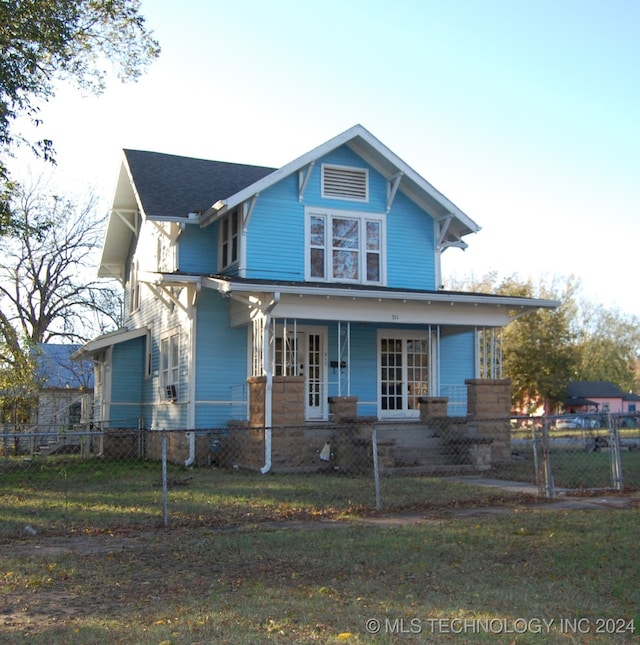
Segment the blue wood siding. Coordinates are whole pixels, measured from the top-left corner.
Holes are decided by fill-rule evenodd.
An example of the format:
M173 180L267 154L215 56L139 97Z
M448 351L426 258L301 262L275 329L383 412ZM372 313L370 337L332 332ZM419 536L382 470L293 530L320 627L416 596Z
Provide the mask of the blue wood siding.
M218 227L217 223L203 229L195 224L186 225L178 243L178 270L187 273L201 273L212 274L218 272Z
M304 204L298 203L297 174L288 177L260 194L250 220L247 242L246 276L250 278L269 279L280 279L290 281L304 281Z
M305 272L305 207L310 206L354 212L384 214L386 210L387 180L346 147L342 147L320 159L314 166L302 203L298 201L298 173L288 177L260 194L249 223L247 242L246 277L253 278L304 281ZM398 190L390 212L386 216L386 249L387 287L435 289L435 254L434 221ZM323 163L369 169L369 202L362 202L321 198L321 167Z
M433 219L427 215L412 202L398 191L391 210L387 217L387 286L396 288L425 289L433 290L439 287L435 282L435 247Z
M375 416L377 412L377 328L373 324L363 327L352 325L351 346L351 375L352 379L351 394L358 397L358 414L365 416Z
M142 414L141 406L144 358L144 338L139 338L113 346L111 372L111 396L110 417L108 421L111 427L126 428L137 428Z
M247 327L229 328L229 301L221 297L217 292L204 290L199 300L197 320L196 394L195 424L197 428L224 427L230 418L239 418L239 408L246 419L246 408L242 403L246 398L247 362Z
M466 393L465 379L475 378L475 335L473 331L442 337L440 343L440 396L449 396L449 414L455 416L466 415Z

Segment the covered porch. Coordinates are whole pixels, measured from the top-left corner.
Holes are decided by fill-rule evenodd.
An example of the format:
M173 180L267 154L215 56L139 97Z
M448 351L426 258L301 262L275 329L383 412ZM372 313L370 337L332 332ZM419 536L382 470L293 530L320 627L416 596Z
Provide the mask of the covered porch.
M249 354L247 420L254 426L270 427L332 420L330 401L338 397L348 397L356 400L356 416L382 420L419 420L422 397L448 397L447 412L450 416L464 416L467 412L467 379L502 378L501 330L513 317L538 308L558 304L524 298L444 291L411 291L388 288L300 283L275 283L242 279L206 278L202 287L216 288L228 300L231 327L247 327ZM284 387L283 383L294 384L304 404L302 410L289 403L281 410L274 403L274 389Z

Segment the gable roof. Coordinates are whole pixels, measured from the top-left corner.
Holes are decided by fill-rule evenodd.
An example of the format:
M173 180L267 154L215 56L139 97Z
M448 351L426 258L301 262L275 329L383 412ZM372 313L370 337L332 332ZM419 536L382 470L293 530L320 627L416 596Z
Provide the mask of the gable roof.
M204 226L217 216L229 210L295 172L303 169L337 148L346 145L378 171L389 181L399 178L398 189L438 220L449 219L447 236L457 240L467 234L479 231L480 227L448 199L362 126L358 124L317 147L258 181L226 199L221 199L203 214L201 222Z
M316 161L345 144L387 179L393 188L389 192L390 200L398 189L433 217L439 224L439 244L466 247L461 237L481 230L476 223L363 127L356 125L278 169L266 167L190 158L154 152L125 150L106 232L98 275L124 280L127 260L143 219L197 223L205 227L226 212L294 173L312 168Z
M154 152L124 149L124 157L131 180L135 186L139 199L139 205L144 217L157 220L179 217L188 217L189 213L202 213L217 200L226 199L273 172L273 168L199 159Z
M619 398L626 399L629 395L612 383L608 381L575 381L568 384L566 390L566 397L567 401L577 399L608 398Z

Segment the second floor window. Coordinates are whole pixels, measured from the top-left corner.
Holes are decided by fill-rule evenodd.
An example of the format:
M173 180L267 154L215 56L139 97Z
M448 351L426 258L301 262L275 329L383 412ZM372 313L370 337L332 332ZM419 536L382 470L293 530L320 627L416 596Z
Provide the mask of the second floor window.
M307 265L306 277L312 280L383 284L383 236L384 230L382 218L369 214L347 213L314 210L308 212L307 227L308 232Z
M222 269L226 268L238 261L239 213L237 209L227 215L220 223L220 263Z

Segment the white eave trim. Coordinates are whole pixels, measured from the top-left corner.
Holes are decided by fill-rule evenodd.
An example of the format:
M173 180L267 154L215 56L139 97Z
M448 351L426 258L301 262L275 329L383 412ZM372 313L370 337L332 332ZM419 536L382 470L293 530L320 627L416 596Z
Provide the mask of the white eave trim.
M102 335L88 342L71 355L72 360L78 360L83 359L111 346L132 340L147 335L150 330L146 327L132 329L122 329Z
M388 161L396 169L396 173L391 177L392 182L399 172L405 178L412 181L415 185L432 199L438 202L447 212L452 214L458 219L472 232L477 232L481 229L477 224L420 175L410 167L362 126L358 124L271 173L249 186L224 200L219 200L203 213L200 219L201 226L205 226L253 196L292 174L308 166L331 151L358 138L362 140Z
M269 285L250 283L241 283L210 277L203 277L201 286L215 289L224 294L239 293L272 293L277 291L281 294L293 294L301 297L308 296L320 296L328 299L333 298L392 300L424 302L429 303L441 303L475 305L492 305L509 309L554 309L560 306L561 302L552 300L476 294L437 292L421 292L362 290L350 288L333 288L329 289L319 286L273 284Z

